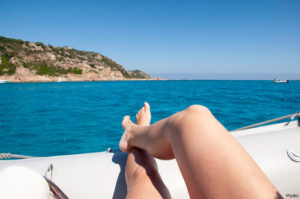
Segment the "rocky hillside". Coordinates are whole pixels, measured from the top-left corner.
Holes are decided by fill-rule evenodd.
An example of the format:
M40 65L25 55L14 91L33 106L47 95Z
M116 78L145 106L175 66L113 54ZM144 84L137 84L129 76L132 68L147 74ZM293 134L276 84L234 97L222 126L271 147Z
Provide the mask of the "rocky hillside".
M139 70L129 71L117 63L105 56L98 53L77 50L70 47L56 47L49 45L45 45L40 42L30 42L17 39L12 39L0 36L0 79L3 79L16 82L55 81L86 81L109 80L143 79L151 79L151 76Z

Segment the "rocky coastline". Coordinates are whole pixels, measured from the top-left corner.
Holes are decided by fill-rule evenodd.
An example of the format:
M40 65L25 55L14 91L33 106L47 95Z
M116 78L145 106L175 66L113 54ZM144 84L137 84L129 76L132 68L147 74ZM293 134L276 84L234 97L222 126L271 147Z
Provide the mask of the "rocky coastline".
M16 39L12 39L0 36L0 79L10 82L53 82L76 81L111 81L134 80L160 80L160 78L153 78L148 74L140 70L127 71L124 67L107 57L99 53L77 50L67 46L65 47L55 47L50 45L46 45L40 42L32 42Z

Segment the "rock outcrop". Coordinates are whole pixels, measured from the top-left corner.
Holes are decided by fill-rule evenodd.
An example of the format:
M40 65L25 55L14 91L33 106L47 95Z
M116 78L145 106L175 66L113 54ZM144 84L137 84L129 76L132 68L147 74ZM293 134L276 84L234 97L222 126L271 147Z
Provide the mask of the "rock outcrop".
M70 47L56 47L49 45L45 45L40 42L30 42L17 39L12 39L0 36L0 79L4 79L13 82L30 82L53 81L90 81L113 80L145 79L152 79L151 76L139 70L128 71L119 64L105 56L95 52L90 52L77 50Z

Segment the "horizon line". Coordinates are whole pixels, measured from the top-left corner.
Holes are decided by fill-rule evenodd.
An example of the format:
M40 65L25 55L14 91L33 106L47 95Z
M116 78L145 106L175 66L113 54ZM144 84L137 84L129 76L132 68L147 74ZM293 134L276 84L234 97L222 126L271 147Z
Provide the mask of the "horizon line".
M159 77L164 79L173 80L272 80L276 79L287 80L300 80L300 73L151 73L149 74L153 77Z

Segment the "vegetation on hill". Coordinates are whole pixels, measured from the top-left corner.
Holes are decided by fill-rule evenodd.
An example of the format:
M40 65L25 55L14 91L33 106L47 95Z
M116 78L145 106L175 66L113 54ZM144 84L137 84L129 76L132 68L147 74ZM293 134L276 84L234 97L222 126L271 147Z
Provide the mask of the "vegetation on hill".
M151 76L140 70L130 70L132 71L128 71L128 72L130 75L135 77L136 78L142 78L140 79L147 78L151 78Z
M33 72L37 75L60 76L60 75L73 74L81 75L88 72L99 73L106 68L108 68L112 71L120 72L124 78L151 78L149 75L143 72L129 72L119 64L109 58L98 53L76 50L69 47L55 47L50 45L46 45L40 42L30 42L17 39L13 39L0 36L0 75L15 75L17 67L22 67Z

